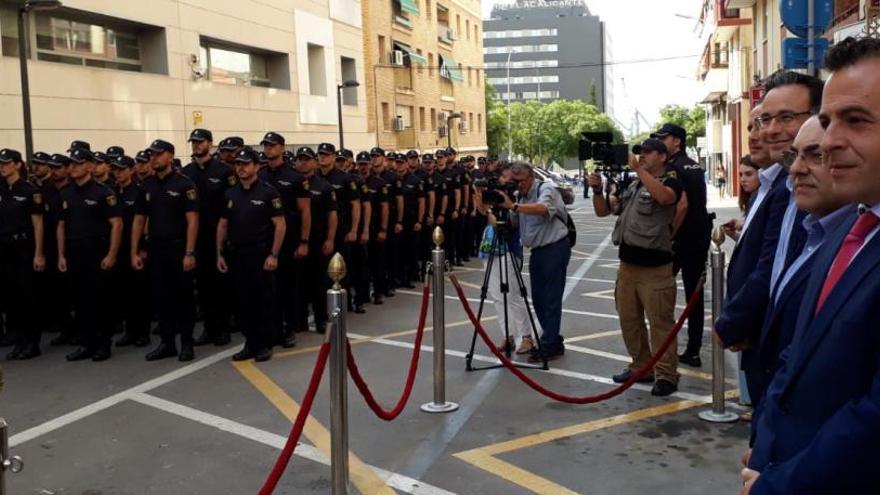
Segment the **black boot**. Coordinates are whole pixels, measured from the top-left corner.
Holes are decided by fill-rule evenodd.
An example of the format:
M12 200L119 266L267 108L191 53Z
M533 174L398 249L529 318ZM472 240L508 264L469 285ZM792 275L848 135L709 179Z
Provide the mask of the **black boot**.
M177 359L181 362L186 362L194 360L194 353L193 344L190 340L190 342L182 342L180 352Z
M291 329L287 330L286 329L282 338L281 345L284 348L292 348L296 346L297 342L296 332Z
M177 356L177 350L175 344L172 342L160 342L160 344L152 351L145 356L146 361L154 361Z
M272 348L263 348L255 353L254 356L255 361L262 362L270 360L272 356Z
M232 361L245 361L254 358L254 353L245 345L243 349L237 353L232 356Z
M41 354L40 348L38 344L29 344L24 346L22 350L19 354L17 358L19 360L28 360L40 356Z
M118 347L124 347L133 345L136 341L136 337L131 333L126 330L122 337L114 344Z
M24 346L20 345L15 345L11 351L6 355L6 360L16 360L20 358L20 356L24 349Z
M94 350L87 347L79 347L77 350L71 353L66 356L67 361L73 362L80 361L92 358L94 354Z
M193 345L196 346L203 346L214 342L214 339L210 332L205 328L198 337L194 340Z
M214 340L214 346L223 346L228 345L231 341L230 333L227 331L223 331L218 334Z
M98 362L105 361L111 357L111 353L109 345L102 347L95 350L93 354L92 359L94 362Z

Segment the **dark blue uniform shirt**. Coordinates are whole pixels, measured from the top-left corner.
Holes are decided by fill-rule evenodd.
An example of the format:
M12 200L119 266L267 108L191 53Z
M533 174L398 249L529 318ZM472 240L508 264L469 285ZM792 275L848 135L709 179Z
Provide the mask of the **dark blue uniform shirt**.
M61 190L62 210L61 218L65 223L65 236L67 241L103 239L109 239L111 230L108 220L112 218L121 216L120 209L117 198L113 191L93 180L89 181L82 185L72 184Z
M4 180L0 186L0 241L15 236L32 236L33 229L31 215L37 214L41 215L46 211L42 195L37 187L20 178L11 186Z
M142 191L136 204L136 214L147 216L149 220L149 236L151 240L177 241L186 239L187 231L186 213L199 211L199 204L196 186L189 178L178 172L170 172L164 179L160 179L156 176L148 177L141 185Z
M227 232L227 242L234 247L238 247L269 244L273 241L275 229L273 219L284 215L283 204L279 192L269 185L257 179L249 189L240 184L228 189L224 194L226 204L220 216L228 221Z

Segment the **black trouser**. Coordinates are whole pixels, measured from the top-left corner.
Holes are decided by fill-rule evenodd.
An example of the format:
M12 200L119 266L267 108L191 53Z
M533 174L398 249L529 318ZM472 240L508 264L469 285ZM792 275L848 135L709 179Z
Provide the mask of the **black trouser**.
M389 227L385 243L385 280L384 287L388 290L392 290L397 286L400 261L398 255L399 251L400 235L394 232L395 223L389 221Z
M453 264L458 261L457 253L459 225L459 220L453 220L451 211L445 217L445 223L441 225L444 235L444 242L443 247L446 253L446 260Z
M350 274L348 278L350 279L354 294L352 296L355 305L362 305L370 301L370 268L368 265L367 246L356 242L351 245L349 251L350 260L347 264L350 268Z
M129 250L123 246L120 250L121 255L114 270L114 288L122 296L117 299L119 306L119 315L124 325L125 333L135 338L144 338L149 337L151 316L150 293L150 277L146 270L138 271L133 269L128 259ZM147 263L151 262L148 257Z
M111 315L105 306L110 296L110 288L112 284L112 272L102 270L100 265L108 250L108 239L83 239L81 240L67 240L66 255L74 311L76 315L76 327L83 345L92 350L109 347L112 330L112 322Z
M148 259L150 267L151 293L159 319L162 341L166 343L174 343L175 334L180 333L182 343L191 343L195 318L194 309L194 271L188 272L183 271L183 261L186 250L185 240L165 240L151 239L149 245L149 254Z
M249 246L228 246L225 255L233 283L235 294L236 321L241 324L246 341L246 347L252 351L270 349L276 341L276 277L275 272L263 270L263 267L271 248L262 244Z
M417 254L418 236L420 232L413 231L414 221L405 221L403 230L400 234L398 248L399 256L397 276L398 280L404 284L408 284L419 279L418 271Z
M60 331L65 334L70 335L73 331L73 321L69 296L64 289L68 286L67 275L58 271L57 264L57 241L54 234L48 235L50 231L54 233L55 225L47 225L46 236L44 240L46 257L46 268L44 272L36 274L36 290L41 295L40 299L45 300L49 303L41 307L37 314L41 331L45 332ZM121 251L117 266L123 263L129 266L128 257L128 251Z
M325 236L313 234L311 235L318 238L310 242L308 256L299 262L301 267L296 286L296 294L294 298L295 312L295 328L302 331L308 329L308 306L312 308L316 329L320 330L326 323L328 319L327 313L326 294L331 285L327 270L330 258L322 253L322 247Z
M296 331L295 321L296 315L296 287L299 280L299 273L302 261L294 259L297 241L289 237L284 242L280 251L276 282L277 299L276 310L275 331L276 339L280 339L285 330ZM247 331L241 322L236 321L237 326L243 333Z
M229 332L229 302L226 278L217 270L216 247L216 226L207 225L204 229L200 228L196 246L197 262L195 277L198 299L198 304L202 312L205 331L213 338Z
M374 232L371 236L368 245L368 255L370 278L372 285L373 294L375 297L382 296L387 289L385 274L385 242L379 242L377 239L377 233Z
M673 269L675 277L681 271L685 294L685 304L690 299L706 269L708 245L705 250L698 250L676 253L673 265ZM703 329L705 324L704 303L704 292L702 288L688 319L688 340L685 352L692 355L699 354L702 343Z
M33 306L34 301L36 278L33 269L34 245L31 239L20 239L18 240L0 240L0 297L4 301L6 316L6 329L16 345L40 344L40 330Z

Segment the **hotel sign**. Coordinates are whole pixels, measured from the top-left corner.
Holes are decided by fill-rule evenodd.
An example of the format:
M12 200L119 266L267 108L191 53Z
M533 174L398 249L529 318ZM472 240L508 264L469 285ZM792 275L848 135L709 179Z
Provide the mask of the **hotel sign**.
M576 7L585 6L585 3L581 0L521 0L512 4L500 5L494 7L498 10L520 9L527 8L547 8L570 7Z

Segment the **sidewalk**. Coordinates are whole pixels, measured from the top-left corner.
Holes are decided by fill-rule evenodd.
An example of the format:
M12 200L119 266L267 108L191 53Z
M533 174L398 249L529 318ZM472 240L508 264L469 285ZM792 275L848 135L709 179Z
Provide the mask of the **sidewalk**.
M717 188L711 185L707 185L707 209L711 209L738 208L738 198L727 196L724 199L720 198Z

